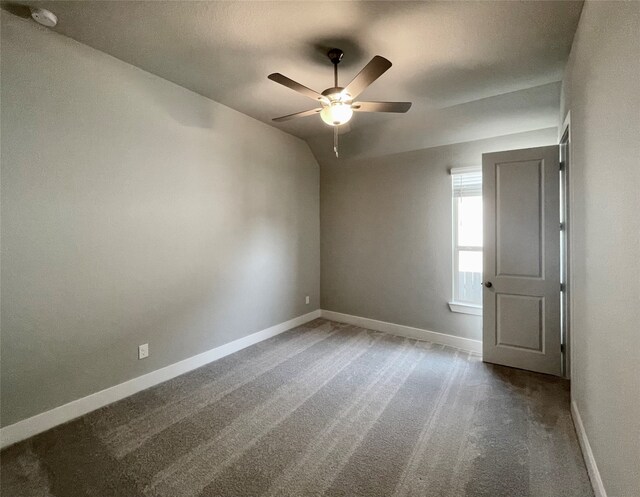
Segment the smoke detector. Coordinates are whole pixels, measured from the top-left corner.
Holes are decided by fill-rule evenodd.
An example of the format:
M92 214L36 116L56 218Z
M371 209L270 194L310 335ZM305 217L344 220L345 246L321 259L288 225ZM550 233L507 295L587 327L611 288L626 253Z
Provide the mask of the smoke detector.
M41 8L31 8L31 14L32 18L38 23L44 26L49 27L55 27L58 21L57 16L49 10Z

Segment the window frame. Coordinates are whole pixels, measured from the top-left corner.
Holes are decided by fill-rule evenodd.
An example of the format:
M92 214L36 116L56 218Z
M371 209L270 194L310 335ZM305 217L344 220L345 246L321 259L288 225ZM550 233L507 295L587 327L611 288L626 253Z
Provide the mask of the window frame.
M462 246L458 245L458 240L459 236L458 229L458 196L454 195L453 183L454 175L469 173L477 173L482 171L481 166L472 166L468 167L453 168L450 170L451 180L451 189L452 215L451 219L452 225L452 264L451 268L452 286L452 299L448 304L451 311L475 315L482 315L482 302L479 303L462 300L459 296L458 271L459 263L459 251L478 252L483 253L483 247L471 246Z

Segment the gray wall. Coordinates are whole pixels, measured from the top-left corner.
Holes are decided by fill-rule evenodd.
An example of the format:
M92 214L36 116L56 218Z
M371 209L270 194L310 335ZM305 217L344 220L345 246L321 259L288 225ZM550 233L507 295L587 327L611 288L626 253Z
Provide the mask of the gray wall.
M323 165L321 172L321 268L322 308L329 310L475 339L481 339L481 317L450 312L447 303L452 297L452 268L451 178L448 171L452 167L481 165L481 153L546 145L557 143L557 128L541 130L421 150L389 156L343 161L334 165Z
M17 421L305 313L319 308L319 168L307 145L300 140L100 52L4 12L2 16L1 144L2 186L2 358L2 425ZM150 343L150 358L137 361L137 345ZM311 305L304 305L304 295L311 295Z
M612 497L628 497L640 495L640 175L640 2L586 2L576 34L564 81L562 117L571 111L571 161L572 311L572 396L579 410L608 495Z

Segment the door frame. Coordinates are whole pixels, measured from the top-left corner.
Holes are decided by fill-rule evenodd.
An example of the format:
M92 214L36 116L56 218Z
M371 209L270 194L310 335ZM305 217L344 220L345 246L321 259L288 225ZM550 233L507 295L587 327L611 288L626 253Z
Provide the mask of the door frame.
M562 167L562 178L560 183L562 199L561 209L564 209L564 235L565 243L562 248L561 255L561 262L564 266L561 276L565 291L564 304L561 308L563 314L561 334L562 342L565 348L563 356L563 377L570 379L573 375L573 350L571 344L571 319L573 312L573 302L571 290L573 281L573 274L571 256L571 247L573 219L572 207L573 203L573 191L571 177L571 165L573 158L571 135L571 113L569 109L559 130L558 143L561 148L566 142L568 161L566 158Z

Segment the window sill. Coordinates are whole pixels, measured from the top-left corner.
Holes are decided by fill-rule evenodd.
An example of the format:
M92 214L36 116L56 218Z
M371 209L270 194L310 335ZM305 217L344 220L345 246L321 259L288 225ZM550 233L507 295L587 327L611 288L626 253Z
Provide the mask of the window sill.
M449 302L448 304L451 311L461 313L473 315L482 316L482 306L472 304L455 302Z

